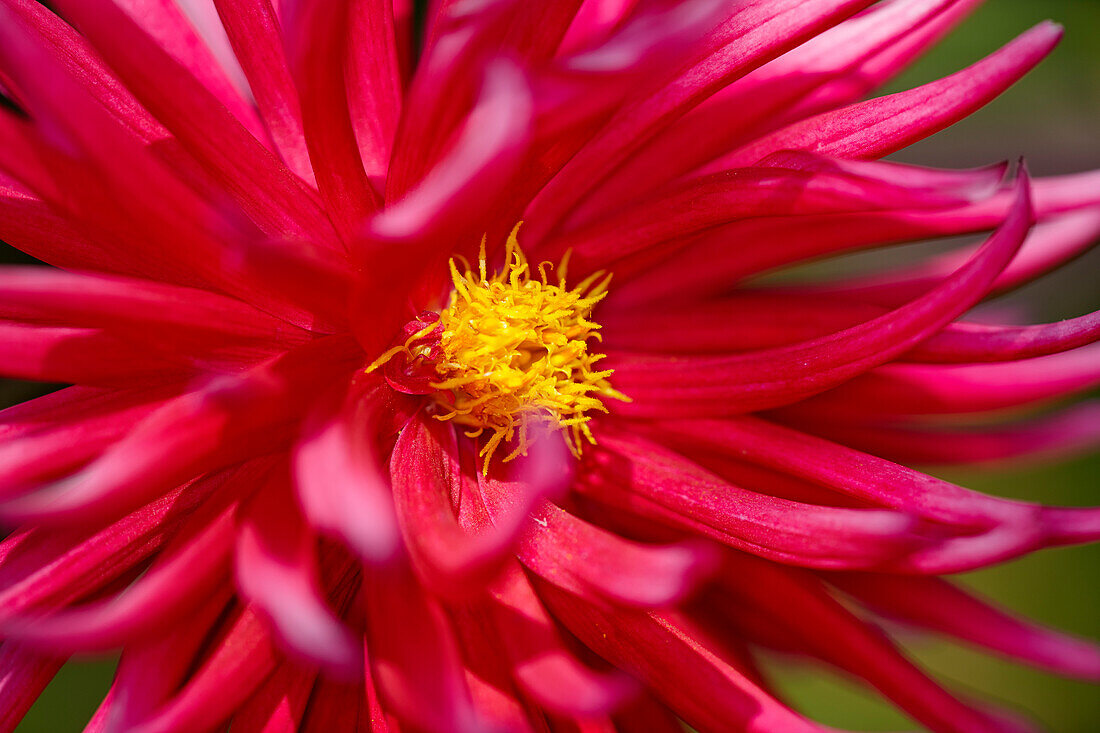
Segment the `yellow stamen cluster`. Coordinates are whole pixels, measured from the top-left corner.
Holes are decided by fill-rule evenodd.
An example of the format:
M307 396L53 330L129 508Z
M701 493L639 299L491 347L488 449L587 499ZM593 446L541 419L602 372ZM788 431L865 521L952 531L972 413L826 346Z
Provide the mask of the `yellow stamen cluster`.
M600 340L599 325L588 319L594 307L606 296L611 274L595 273L570 290L565 286L568 255L556 269L556 283L548 278L549 261L538 265L534 274L517 241L518 224L506 242L504 270L489 278L483 241L476 273L463 259L461 271L454 259L449 263L454 288L447 308L440 313L441 353L434 366L440 377L434 399L444 411L434 417L470 427L467 436L478 437L487 430L492 432L481 451L484 469L502 441L515 442L515 447L503 460L508 461L525 454L539 427L559 428L574 455L579 455L584 442L595 443L589 425L593 412L607 412L600 398L630 399L613 389L608 380L613 371L594 368L605 355L589 352L589 339Z

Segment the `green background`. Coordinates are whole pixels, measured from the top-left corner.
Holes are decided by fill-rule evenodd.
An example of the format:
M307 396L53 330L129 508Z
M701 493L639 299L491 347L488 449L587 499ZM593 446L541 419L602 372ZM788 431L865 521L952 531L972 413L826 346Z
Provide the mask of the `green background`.
M1066 25L1066 38L1052 56L1006 95L964 122L896 156L900 160L949 167L969 167L1025 155L1034 174L1052 174L1100 168L1100 3L1095 0L990 0L965 25L894 85L895 90L922 83L965 66L1042 19L1051 18ZM905 637L915 657L943 679L974 695L1011 705L1055 731L1088 733L1100 730L1100 694L1095 686L1061 679L943 643L931 637ZM1046 623L1100 640L1100 546L1054 550L966 576L965 582L1001 603ZM791 702L822 722L854 730L883 731L913 728L914 724L852 683L775 660L769 665ZM1059 504L1090 504L1099 500L1100 457L1093 456L1052 467L1019 467L984 473L935 472L945 477L986 492ZM27 733L60 733L80 730L109 686L114 659L75 660L63 669L18 730ZM1095 253L1013 297L1031 304L1037 318L1069 317L1100 307L1100 295L1096 285L1100 259ZM30 395L24 386L0 384L0 400L9 403Z

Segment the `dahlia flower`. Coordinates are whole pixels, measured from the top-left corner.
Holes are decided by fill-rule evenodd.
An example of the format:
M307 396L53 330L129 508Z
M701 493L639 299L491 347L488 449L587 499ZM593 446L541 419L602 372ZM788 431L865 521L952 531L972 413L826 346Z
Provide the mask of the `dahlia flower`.
M0 0L0 238L49 265L0 269L0 371L11 377L72 385L0 412L0 520L14 530L0 545L0 725L10 731L69 654L122 649L116 678L87 731L681 731L823 731L784 702L757 661L772 650L854 675L932 731L1028 730L1029 723L948 689L914 664L888 632L903 623L1066 675L1100 680L1097 647L1010 615L941 576L1100 536L1100 512L985 496L906 467L906 462L964 463L1091 446L1100 434L1097 405L1063 400L1100 382L1099 314L1041 325L990 323L966 315L978 303L1037 277L1084 250L1100 233L1100 173L1030 180L1025 165L944 171L878 160L976 111L1038 63L1059 42L1060 27L1044 22L959 73L908 91L862 101L967 15L979 0L437 0L420 28L409 0L214 0L51 0ZM897 271L825 282L768 282L755 276L840 253L969 233L985 242Z

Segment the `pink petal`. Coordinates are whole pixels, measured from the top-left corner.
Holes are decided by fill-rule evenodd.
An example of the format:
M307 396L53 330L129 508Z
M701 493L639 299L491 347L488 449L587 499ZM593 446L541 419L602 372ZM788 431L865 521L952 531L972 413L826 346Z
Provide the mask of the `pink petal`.
M82 522L118 517L160 493L192 477L241 461L251 455L264 455L287 444L293 421L299 418L309 397L305 385L342 376L355 366L360 358L344 338L322 339L261 366L241 377L220 377L201 388L170 401L139 424L129 435L82 470L31 494L0 503L0 514L25 521Z
M270 0L214 0L220 20L236 57L240 62L264 124L282 158L290 169L309 184L316 184L305 141L298 95L287 65L279 23Z
M295 449L293 466L297 493L304 514L311 526L342 541L364 562L375 563L387 561L396 555L401 541L389 483L380 449L376 444L384 419L385 403L389 390L373 382L363 386L352 386L335 415L324 405L307 422L305 434Z
M438 425L428 416L417 416L403 429L391 457L391 474L395 504L405 543L422 583L434 592L455 595L468 594L482 587L500 570L523 531L528 527L527 516L547 492L545 487L535 486L511 487L514 506L494 517L496 526L486 526L481 533L471 534L461 527L452 507L452 496L461 496L476 490L477 465L463 465L460 461L454 428L450 425Z
M744 675L718 648L697 632L683 616L675 612L651 613L616 611L613 615L541 582L538 591L560 621L585 644L617 666L637 676L688 724L702 733L717 733L731 729L756 731L819 732L823 729L784 707Z
M689 444L700 450L736 455L738 459L760 465L813 482L838 493L946 523L979 526L1004 519L1031 516L1032 508L1027 505L984 495L870 455L753 417L739 417L720 420L662 421L659 425L660 434L677 444Z
M969 429L949 426L865 423L804 424L809 432L905 465L920 464L948 465L998 462L1023 458L1049 460L1094 450L1100 442L1100 406L1094 401L1064 409L1047 416L1004 424L984 425Z
M904 361L946 363L997 361L1012 361L1065 352L1100 340L1100 311L1056 323L1027 326L1002 326L962 323L953 324L935 337L922 344L904 357Z
M6 266L0 276L0 318L63 323L70 325L104 325L127 321L148 327L151 316L141 312L156 309L155 322L163 326L177 326L246 338L279 340L296 332L292 327L238 300L206 291L129 278L70 273L43 267L27 266Z
M887 83L937 43L982 4L986 0L957 0L931 20L912 29L910 33L888 46L879 53L851 69L841 78L827 83L821 88L787 110L786 115L777 121L785 120L794 121L864 99L871 92Z
M0 647L0 731L14 731L34 702L49 683L65 661L64 657L47 656L32 650L14 641L5 641Z
M620 283L607 303L607 308L628 308L641 303L673 297L693 300L712 293L724 293L748 276L822 256L837 255L866 248L985 231L1000 224L1010 207L1006 190L978 204L938 211L899 211L796 217L751 219L716 228L692 240L680 243L674 257L624 268L620 263L615 270ZM1027 239L1023 248L995 284L996 293L1037 277L1089 248L1100 234L1100 215L1094 210L1100 201L1096 193L1100 178L1092 173L1037 180L1033 185L1035 212L1040 222ZM885 277L849 278L834 284L798 286L798 290L822 294L843 292L845 296L896 306L928 291L973 255L973 250L965 250L932 260L927 272L911 266ZM741 241L768 241L769 247L735 247Z
M1002 294L1034 280L1058 267L1091 248L1100 234L1100 208L1093 206L1086 209L1041 221L1030 234L1019 254L995 281L992 294ZM973 248L965 248L929 260L921 265L899 271L852 278L815 288L819 293L843 292L846 296L883 304L888 306L927 291L965 260ZM1082 190L1090 191L1089 184L1082 180L1085 186Z
M720 358L696 358L688 360L649 358L624 358L614 361L616 388L633 398L634 403L616 404L613 411L630 415L683 414L704 414L747 412L795 402L844 382L907 351L978 302L1021 245L1032 220L1026 173L1017 184L1017 202L1011 215L972 260L934 290L888 314L822 338L791 346Z
M134 390L89 390L94 394L104 394L110 396L98 410L90 407L84 415L76 409L73 419L46 423L38 429L20 431L0 422L0 432L5 438L0 444L0 464L6 468L0 479L0 496L9 496L33 485L59 478L80 468L122 437L139 422L161 406L167 398L163 391L142 389ZM0 421L5 418L6 412L0 412Z
M713 568L716 557L712 546L699 542L686 542L664 545L646 545L626 540L586 522L551 504L544 503L531 514L528 529L522 540L517 554L524 564L545 579L579 595L594 593L614 602L632 606L659 608L678 603L700 584ZM488 486L483 492L490 514L495 516L507 495Z
M239 203L261 229L270 236L298 236L316 241L332 241L331 225L307 187L253 137L186 68L179 65L123 11L105 0L63 0L57 4L69 20L87 36L145 106L174 133L181 142Z
M333 674L353 677L362 669L361 645L353 633L340 622L322 598L317 567L316 540L295 507L288 478L279 469L273 476L270 483L244 506L235 554L237 579L242 597L252 604L254 611L270 623L280 642L297 657L321 664Z
M751 164L776 151L790 149L811 151L844 158L879 158L901 149L962 119L988 103L1021 77L1047 55L1062 37L1062 28L1047 21L1037 26L985 59L953 75L912 90L872 100L802 121L767 136L722 159L721 166L728 167Z
M0 354L0 374L9 377L40 381L117 386L179 380L194 370L175 365L145 349L114 337L98 329L87 329L16 325L0 322L0 339L6 346Z
M753 492L732 485L680 455L638 436L611 435L600 431L600 451L592 456L593 474L579 489L594 499L700 533L724 543L777 561L822 568L848 568L881 566L908 553L923 543L912 532L917 528L913 517L900 512L871 509L852 509L804 504Z
M282 21L286 34L287 56L291 73L297 85L309 155L326 208L342 238L347 242L356 234L370 215L381 207L381 197L366 177L348 110L348 98L343 75L349 0L294 0L285 4Z
M358 730L359 719L365 695L360 685L346 684L327 677L317 680L309 699L307 715L301 729L303 733L330 733L334 731L349 731Z
M127 728L134 733L167 733L174 731L209 729L225 720L245 702L275 668L279 659L265 625L250 608L239 609L226 624L224 634L212 653L178 691L154 712Z
M945 172L891 164L842 162L791 153L770 157L754 167L729 170L703 176L689 178L625 208L620 213L558 238L546 253L548 257L574 248L581 272L587 272L671 240L688 237L711 228L746 218L811 215L882 209L943 208L993 193L1005 168L997 167L970 172Z
M67 266L74 269L110 269L103 252L98 252L86 233L78 230L65 218L60 216L37 196L0 172L0 239L21 251L54 266Z
M517 689L508 660L500 651L500 635L483 604L464 604L451 610L450 618L465 662L465 677L474 705L482 716L488 729L534 733L546 714Z
M647 730L651 733L681 733L683 729L678 717L668 708L646 694L624 706L614 714L613 718L617 731Z
M578 11L562 43L562 50L567 53L578 48L594 45L604 38L633 12L640 0L585 0Z
M1094 643L1068 636L1009 614L956 586L938 578L901 577L886 575L834 574L826 579L877 612L902 622L937 631L968 642L1059 673L1094 680L1100 679L1100 651Z
M179 173L197 184L208 185L200 172L197 163L178 143L156 118L143 108L91 47L87 40L55 14L39 3L27 0L7 0L6 4L17 16L38 45L56 58L66 74L81 81L82 86L112 116L135 137L154 148L155 154L161 157ZM25 91L18 96L27 97Z
M666 305L659 310L614 311L601 315L605 348L610 352L620 350L676 354L696 354L744 352L796 343L825 335L881 315L884 311L875 305L813 295L745 291L714 301ZM903 361L940 363L1010 361L1066 351L1100 339L1100 312L1049 324L1026 326L992 325L963 322L954 322L898 359Z
M226 74L227 69L211 51L204 40L196 33L190 21L173 0L118 0L117 5L161 47L192 75L259 140L266 140L265 132L254 109ZM196 0L183 0L180 5L197 5Z
M60 651L109 649L160 632L182 620L228 580L228 570L234 532L233 506L226 507L227 500L233 496L223 493L217 501L208 501L191 516L146 572L118 596L52 612L24 614L3 619L0 624L7 636L20 639L39 648Z
M893 364L881 367L829 393L790 409L808 415L818 415L828 409L835 419L843 416L953 414L994 411L1024 406L1068 396L1088 389L1100 382L1100 348L1093 344L1059 354L1003 363L950 365Z
M771 2L745 4L731 14L727 20L691 48L698 53L688 67L680 70L653 94L621 107L609 123L555 177L528 209L525 218L532 221L559 222L609 172L660 130L672 123L732 80L814 36L870 3L866 0L780 0Z
M796 648L862 678L931 729L947 731L1002 731L1001 727L982 713L963 704L905 658L882 631L863 622L831 597L820 583L807 574L740 555L732 555L723 587L732 595L732 606L747 604L783 634L790 637ZM804 622L807 617L814 619L812 627Z
M99 531L83 527L65 530L36 528L17 531L0 544L0 613L5 618L29 612L41 612L66 605L93 593L121 577L160 549L185 517L233 477L247 484L252 472L266 469L264 464L255 464L185 485Z
M531 90L522 70L512 62L499 60L486 68L479 99L464 121L449 152L406 195L375 217L359 253L367 276L357 305L360 310L370 309L370 321L360 326L359 336L368 352L381 352L406 314L405 296L425 270L425 261L438 261L444 274L442 259L464 235L476 243L484 231L485 217L493 214L493 205L513 178L526 151L532 120ZM378 293L386 293L389 302L379 303Z
M892 560L891 567L898 572L933 574L959 572L1000 562L1053 544L1089 541L1098 531L1093 525L1096 509L1053 509L1032 504L986 496L866 454L754 418L719 421L696 420L661 423L660 432L675 444L686 443L694 449L737 454L737 458L816 483L830 490L883 506L888 506L946 525L946 536L932 532L923 546ZM1062 533L1061 524L1081 530ZM1064 512L1059 516L1049 515L1051 511Z
M386 186L386 201L399 201L439 163L471 108L477 105L478 87L497 57L504 55L499 49L499 38L505 34L512 9L521 5L511 0L485 0L470 4L448 0L440 0L430 11L416 70L404 99L402 117L396 132Z
M401 4L382 0L353 0L350 7L347 40L348 47L344 70L350 114L364 167L368 177L377 182L378 190L383 190L392 147L403 102L402 82L396 34L398 27L394 6Z
M234 733L289 733L299 731L318 676L316 669L300 666L292 662L283 662L233 715L231 726Z
M861 61L875 56L910 34L924 22L944 13L957 0L907 0L875 5L866 12L837 25L719 91L654 138L623 164L600 186L599 191L580 207L573 217L583 217L582 211L606 210L622 204L713 159L766 130L774 129L778 120L786 118L789 109L831 81L848 73Z
M491 589L495 602L490 607L504 650L513 668L516 684L542 705L559 714L587 716L606 713L616 708L634 689L628 679L615 673L609 674L596 672L580 662L563 642L553 620L541 603L519 565L511 562Z
M114 681L106 697L86 729L87 733L108 733L120 729L127 730L139 720L149 716L176 692L189 675L208 636L217 628L220 617L226 612L231 593L230 585L226 584L206 600L200 608L192 613L187 624L182 624L174 633L129 645L122 654Z
M224 242L255 240L259 235L246 223L202 199L160 160L114 121L88 90L88 81L68 77L60 62L41 47L30 29L6 6L0 4L0 67L27 86L26 102L35 115L34 127L3 110L0 125L9 144L0 147L0 165L51 205L93 228L97 241L113 250L114 270L128 274L153 274L160 279L185 285L214 284L226 292L238 294L272 312L286 314L291 320L301 319L301 310L240 267L225 267Z
M484 730L483 723L474 709L466 683L458 649L442 608L418 586L410 569L397 566L385 574L366 577L364 584L364 609L367 614L367 634L372 677L386 708L411 726L442 733L471 733Z

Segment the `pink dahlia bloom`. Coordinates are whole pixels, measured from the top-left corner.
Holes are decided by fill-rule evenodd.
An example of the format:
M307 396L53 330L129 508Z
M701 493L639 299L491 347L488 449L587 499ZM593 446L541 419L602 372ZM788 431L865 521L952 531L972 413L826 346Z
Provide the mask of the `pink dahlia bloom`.
M855 675L933 731L1005 731L1029 725L950 691L913 664L879 624L900 621L1070 676L1100 679L1098 649L997 610L941 576L1100 536L1100 512L987 497L905 467L905 462L970 462L1095 444L1100 427L1095 403L1024 412L1100 382L1098 314L1046 325L993 325L964 318L978 302L1029 281L1079 253L1100 233L1100 176L1094 173L1030 181L1025 169L932 170L876 160L947 126L997 96L1054 48L1061 29L1044 23L961 72L910 91L860 102L965 16L978 0L437 0L419 32L408 0L213 0L51 0L0 0L0 238L52 266L0 270L0 371L13 377L73 385L0 413L0 519L15 529L0 546L0 728L10 731L69 653L122 648L116 679L87 731L679 731L681 719L700 731L821 731L784 703L754 661L772 648ZM978 232L982 245L872 278L786 286L750 284L753 276L815 258L917 240ZM962 428L946 416L1003 414L991 428Z

